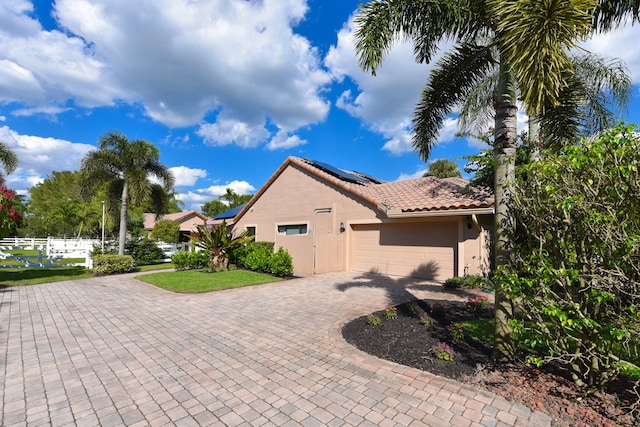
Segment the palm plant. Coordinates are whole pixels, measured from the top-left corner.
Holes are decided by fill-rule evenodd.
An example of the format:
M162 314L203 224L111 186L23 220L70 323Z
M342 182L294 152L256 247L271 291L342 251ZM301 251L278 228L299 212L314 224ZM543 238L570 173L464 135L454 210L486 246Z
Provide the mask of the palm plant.
M554 113L568 107L567 97L578 106L583 99L576 99L580 93L576 88L575 72L570 53L577 43L599 29L605 30L620 24L626 16L638 17L638 0L622 2L587 0L374 0L361 7L357 16L355 37L360 66L374 74L393 44L400 39L412 40L416 62L429 63L443 40L452 40L455 44L438 62L429 77L414 114L413 146L423 159L428 159L445 118L457 109L469 95L482 86L492 89L491 102L494 122L495 194L495 262L498 267L509 262L515 228L512 197L517 131L516 121L517 105L519 100L529 115L540 118L541 126L549 126L556 117ZM511 360L516 354L508 321L512 316L513 309L500 284L496 284L494 358L501 360ZM578 107L563 116L573 121Z
M191 237L195 244L208 252L209 256L209 265L211 272L215 271L219 268L227 268L230 253L235 249L254 240L254 236L249 234L249 230L244 231L238 235L234 235L233 230L227 227L226 220L220 224L212 227L197 225L197 232L193 233Z
M4 169L7 174L10 174L15 171L18 165L18 158L16 154L12 151L6 143L0 141L0 162L4 168ZM0 181L4 177L0 171Z
M82 189L84 194L91 194L96 183L107 183L107 202L109 207L113 207L117 200L120 204L119 255L124 254L124 250L127 232L127 222L128 206L130 202L135 205L140 204L147 196L162 203L165 199L165 195L152 185L148 177L153 176L160 180L166 188L173 188L174 178L168 167L159 162L159 151L154 145L144 140L129 140L123 133L112 131L102 136L99 140L97 149L86 154L82 161L81 170L84 179ZM162 213L162 207L158 206L156 213Z

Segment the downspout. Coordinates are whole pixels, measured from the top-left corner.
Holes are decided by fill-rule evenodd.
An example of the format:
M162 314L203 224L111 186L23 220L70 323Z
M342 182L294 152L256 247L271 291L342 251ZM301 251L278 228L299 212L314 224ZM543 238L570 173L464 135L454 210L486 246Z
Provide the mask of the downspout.
M314 209L313 230L312 243L313 249L312 247L313 265L313 275L317 274L316 273L316 248L317 214L322 213L331 213L333 208L330 207L326 208L320 208Z

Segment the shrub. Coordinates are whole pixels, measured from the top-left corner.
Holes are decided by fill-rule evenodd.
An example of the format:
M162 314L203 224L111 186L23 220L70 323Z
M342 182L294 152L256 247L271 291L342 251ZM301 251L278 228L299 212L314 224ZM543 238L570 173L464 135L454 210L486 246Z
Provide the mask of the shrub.
M208 253L204 251L180 251L175 254L171 257L172 262L177 270L203 269L203 268L207 267L209 259Z
M381 322L381 318L374 314L369 314L367 317L367 322L369 325L376 326L380 324Z
M165 253L151 240L146 238L141 240L130 240L126 242L125 247L126 252L132 255L137 265L144 265L155 264L165 259Z
M490 280L480 275L464 275L466 276L448 278L444 283L443 286L448 289L474 289L491 288L492 286Z
M253 271L264 272L268 272L269 266L269 261L271 256L273 252L268 249L264 246L255 246L252 250L248 252L245 258L243 263L246 268Z
M104 275L126 273L131 272L135 269L133 257L129 255L115 255L109 254L107 255L97 255L92 257L93 265L93 270L96 275Z
M169 243L178 243L180 236L180 224L176 221L163 219L158 221L157 221L152 230L151 234L154 239L164 242Z
M277 252L271 254L268 264L269 266L269 273L270 273L278 277L287 277L292 275L293 271L292 257L287 251L280 247Z
M261 251L264 253L273 253L275 243L266 241L254 241L243 245L233 250L230 256L230 261L239 265L249 268L246 264L246 259L247 255L255 251ZM254 260L249 261L254 263Z
M622 124L594 139L586 139L565 147L562 153L541 152L541 158L524 169L526 179L519 179L515 193L515 211L519 227L511 265L498 269L493 280L499 281L514 303L521 308L516 326L526 334L526 345L541 352L532 354L528 359L539 364L551 361L564 362L575 384L599 391L617 376L620 368L619 358L640 352L638 333L640 325L640 187L640 140L635 127Z

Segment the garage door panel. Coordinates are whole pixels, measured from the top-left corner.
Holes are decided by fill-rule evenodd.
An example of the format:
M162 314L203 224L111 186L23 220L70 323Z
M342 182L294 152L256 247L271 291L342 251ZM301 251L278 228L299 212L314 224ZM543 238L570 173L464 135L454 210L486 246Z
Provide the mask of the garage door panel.
M457 244L457 227L455 223L435 223L433 224L383 224L353 226L353 242L352 263L353 269L361 271L373 271L383 274L407 276L444 280L452 276L455 268L455 248Z

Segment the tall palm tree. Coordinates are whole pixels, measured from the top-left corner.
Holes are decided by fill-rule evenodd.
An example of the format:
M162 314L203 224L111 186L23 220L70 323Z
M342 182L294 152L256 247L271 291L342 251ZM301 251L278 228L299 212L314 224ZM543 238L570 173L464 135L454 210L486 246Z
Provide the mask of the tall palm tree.
M0 162L4 168L5 171L8 175L15 171L18 165L18 158L16 154L12 151L6 143L0 141ZM2 173L0 170L0 181L4 178Z
M393 44L402 39L412 40L416 62L429 63L443 40L454 40L454 45L436 64L423 90L414 114L413 146L426 162L445 118L459 107L472 90L493 75L491 84L494 125L495 191L495 260L497 266L508 264L515 228L515 217L512 211L512 192L517 134L517 101L521 101L529 116L553 118L551 112L560 108L564 97L571 93L573 69L570 53L577 43L599 29L606 30L624 22L625 16L638 17L638 0L623 2L588 0L374 0L362 6L356 17L356 44L360 67L374 74ZM496 284L494 359L513 360L515 349L508 321L513 309L500 284Z
M160 180L167 189L173 187L174 178L169 168L159 162L159 149L147 141L138 139L130 141L123 133L111 131L102 136L98 142L98 149L90 151L82 160L81 171L84 177L83 188L84 193L91 193L94 184L106 182L108 186L107 202L112 202L119 197L120 208L119 255L123 255L127 231L127 216L129 203L138 204L153 193L153 186L147 177L153 176Z

